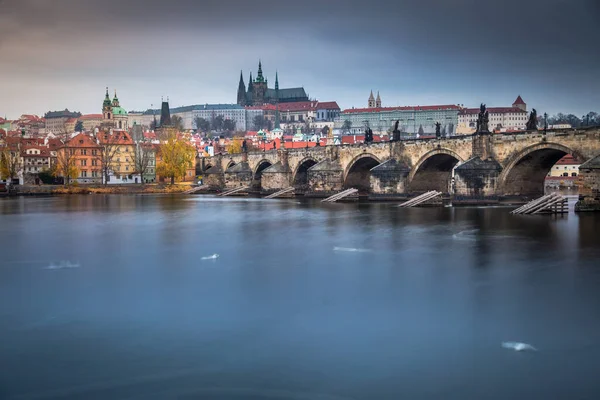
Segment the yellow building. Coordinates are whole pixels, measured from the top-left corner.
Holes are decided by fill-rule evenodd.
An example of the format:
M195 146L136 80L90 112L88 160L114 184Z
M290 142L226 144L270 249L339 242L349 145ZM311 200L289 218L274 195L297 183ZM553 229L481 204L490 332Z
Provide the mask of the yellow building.
M133 140L127 131L115 130L110 132L103 132L99 133L98 138L100 144L103 148L105 161L108 165L108 173L106 179L108 184L141 183L141 177L136 173L135 162L135 146Z

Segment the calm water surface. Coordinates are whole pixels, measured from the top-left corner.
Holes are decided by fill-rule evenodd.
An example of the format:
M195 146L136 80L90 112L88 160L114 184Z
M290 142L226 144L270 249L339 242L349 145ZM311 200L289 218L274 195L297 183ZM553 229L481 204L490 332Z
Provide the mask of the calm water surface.
M463 208L399 209L390 204L325 204L294 200L225 199L211 197L125 196L97 196L0 199L0 399L341 399L599 399L600 390L600 215L512 216L507 208ZM502 341L522 341L537 347L539 352L516 352L502 348ZM201 259L218 253L217 259Z

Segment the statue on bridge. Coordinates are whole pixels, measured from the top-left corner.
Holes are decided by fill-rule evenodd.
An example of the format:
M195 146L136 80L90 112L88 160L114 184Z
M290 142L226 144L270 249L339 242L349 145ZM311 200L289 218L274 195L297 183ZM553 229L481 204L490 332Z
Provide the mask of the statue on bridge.
M370 128L366 128L365 133L364 143L369 144L373 142L373 133L371 129Z
M489 129L488 125L489 121L489 114L486 108L486 105L482 103L480 106L480 111L478 115L476 133L489 133Z
M399 121L398 119L395 123L393 133L392 141L399 141L401 138L401 133L399 129Z
M435 134L437 139L439 139L441 136L441 123L437 122L435 124Z
M526 130L537 130L537 113L536 109L533 109L530 114L529 119L526 125Z
M247 153L248 151L247 143L245 139L242 142L242 151L243 153Z

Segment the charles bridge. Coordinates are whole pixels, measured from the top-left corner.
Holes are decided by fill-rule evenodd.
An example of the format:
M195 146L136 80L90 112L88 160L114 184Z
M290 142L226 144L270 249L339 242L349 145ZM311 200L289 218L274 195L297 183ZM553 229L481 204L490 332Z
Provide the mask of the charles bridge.
M295 149L284 149L236 154L225 154L201 159L199 168L205 175L205 183L219 189L245 186L265 194L289 187L295 187L297 193L313 196L325 196L349 188L358 188L360 194L375 198L416 195L431 190L437 190L457 198L494 198L510 196L529 198L543 194L545 177L555 163L566 154L570 154L582 162L579 181L581 193L591 202L598 202L600 183L600 127L542 131L528 131L506 134L477 133L470 135L447 138L405 140L352 145L337 145Z

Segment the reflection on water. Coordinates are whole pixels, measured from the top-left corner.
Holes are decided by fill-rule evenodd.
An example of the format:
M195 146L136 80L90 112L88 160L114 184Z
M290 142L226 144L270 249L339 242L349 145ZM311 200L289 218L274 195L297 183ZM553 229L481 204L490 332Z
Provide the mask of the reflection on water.
M600 215L557 216L512 216L509 208L398 208L391 204L326 204L297 200L228 199L205 196L87 196L1 199L0 204L0 241L3 255L0 264L0 399L54 398L111 399L128 398L297 399L469 399L597 398L600 392L595 373L600 359L600 263ZM508 351L504 343L529 344L540 351Z

